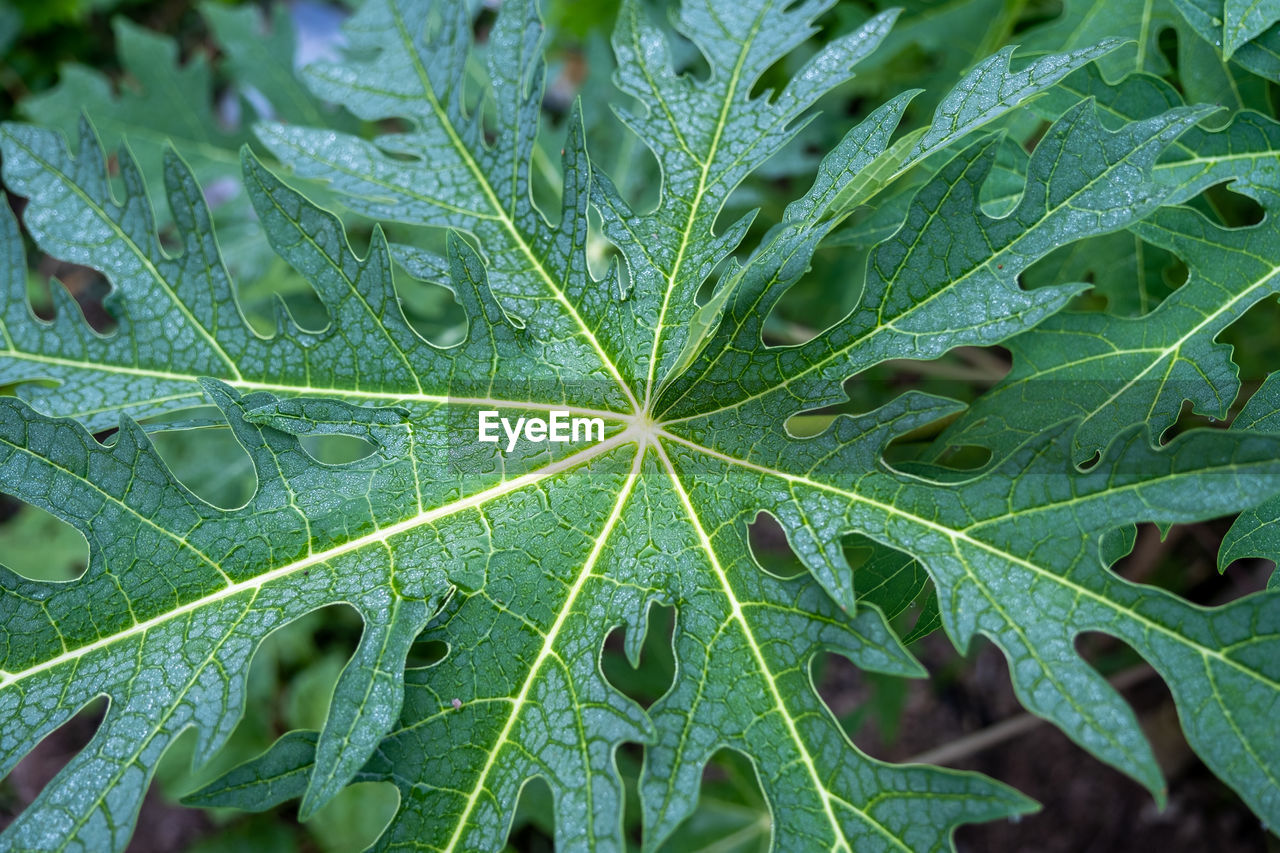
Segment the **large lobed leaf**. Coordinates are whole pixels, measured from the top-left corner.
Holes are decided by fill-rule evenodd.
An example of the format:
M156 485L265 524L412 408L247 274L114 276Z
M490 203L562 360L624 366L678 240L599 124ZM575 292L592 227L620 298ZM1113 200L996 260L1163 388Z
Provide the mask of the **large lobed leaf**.
M685 0L674 22L711 68L705 79L675 72L667 37L638 3L625 3L614 39L624 122L647 143L664 171L657 206L637 212L588 159L580 111L574 109L562 158L563 196L554 225L531 201L544 69L536 4L505 2L481 53L465 5L368 0L348 25L353 58L307 72L314 95L397 129L370 140L330 129L267 123L260 138L296 175L325 178L350 208L375 218L451 230L443 245L389 245L378 228L364 258L351 251L340 222L243 153L244 186L274 250L311 283L330 320L324 329L304 329L279 305L273 335L261 336L246 322L197 181L179 154L163 156L164 186L178 247L166 248L141 170L122 148L119 189L88 122L74 154L56 132L11 123L0 132L5 185L29 200L23 222L42 250L106 274L119 328L99 336L55 282L55 319L32 316L18 223L0 209L4 296L0 374L19 394L0 400L0 485L76 526L91 543L85 576L61 585L0 574L0 750L5 770L95 696L111 704L94 739L0 838L12 849L123 849L157 760L183 730L196 730L198 762L218 751L243 711L245 671L257 645L273 629L327 603L354 603L366 626L319 732L294 732L190 801L259 809L296 797L308 816L351 781L391 781L401 798L379 848L501 849L523 785L540 776L553 793L559 849L622 849L623 784L614 756L625 741L645 745L640 786L646 849L657 848L696 807L703 766L724 746L750 757L771 810L774 849L948 849L956 825L1026 812L1033 803L979 774L878 762L853 747L812 686L809 662L825 650L889 675L923 674L874 605L859 599L841 540L853 532L920 564L936 585L940 622L961 650L982 633L1005 652L1019 699L1094 754L1161 794L1164 781L1130 707L1075 651L1079 633L1100 630L1126 641L1167 680L1192 747L1268 823L1280 822L1280 747L1271 725L1280 702L1280 598L1261 593L1212 610L1122 579L1109 569L1107 534L1138 522L1181 523L1245 510L1226 554L1274 553L1263 499L1280 492L1280 445L1260 395L1235 431L1199 431L1152 446L1181 403L1176 376L1150 391L1143 378L1167 363L1200 369L1196 400L1233 401L1235 374L1212 336L1273 285L1274 225L1227 230L1178 205L1224 177L1238 177L1269 211L1277 203L1272 122L1246 112L1220 131L1197 125L1212 112L1164 94L1127 113L1122 91L1077 69L1117 48L1115 41L1017 63L1007 49L976 65L939 103L930 126L897 136L911 92L879 107L822 160L815 182L749 252L740 252L753 216L720 222L734 189L791 141L812 106L885 38L893 16L879 16L814 53L780 92L753 94L761 76L807 41L830 2ZM976 475L888 464L882 452L892 440L956 414L957 403L913 391L804 439L788 430L790 416L845 402L844 381L888 359L932 359L959 345L991 345L1015 336L1016 370L987 400L1021 394L1021 407L980 402L949 434L990 443L998 460ZM1186 260L1192 280L1141 319L1059 313L1084 286L1067 280L1024 290L1018 277L1064 243L1116 238L1123 229ZM860 206L892 192L911 173L901 217L870 250L857 308L799 346L766 346L763 326L827 236ZM258 488L243 508L213 508L175 480L137 421L205 402L215 405L253 461ZM617 626L635 663L653 605L675 606L675 682L647 711L603 678L599 649ZM1001 142L974 133L1066 79L1041 105L1054 115L1001 216L982 203ZM528 415L560 409L606 421L604 440L570 445L476 443L481 409ZM463 342L446 348L420 338L399 309L392 257L419 278L448 283L468 317ZM1072 335L1103 345L1107 377L1125 386L1110 399L1043 397L1045 359L1088 356ZM760 569L747 530L762 511L776 517L808 572L785 580ZM307 455L301 439L330 433L364 438L375 451L357 462L326 466ZM624 260L596 280L586 262L593 214ZM449 654L428 668L405 669L413 641L442 641ZM1081 445L1101 457L1086 471L1074 466ZM468 91L477 67L487 90Z

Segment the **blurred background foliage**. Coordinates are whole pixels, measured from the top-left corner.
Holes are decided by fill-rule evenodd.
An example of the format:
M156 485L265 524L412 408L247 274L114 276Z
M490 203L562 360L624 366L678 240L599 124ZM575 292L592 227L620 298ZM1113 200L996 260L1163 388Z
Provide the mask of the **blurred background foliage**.
M314 98L294 73L308 62L341 54L343 21L355 3L158 0L18 0L0 5L0 119L30 120L72 131L84 115L111 151L127 143L159 200L164 149L170 144L191 164L213 209L218 234L247 314L266 332L272 300L282 298L302 325L321 328L328 320L307 283L267 249L241 189L238 150L255 144L251 126L259 118L381 132ZM845 544L859 594L879 603L934 677L917 683L859 672L834 654L814 661L813 681L857 746L886 761L925 760L988 772L1042 801L1047 809L1019 824L964 828L958 845L973 850L1277 850L1275 839L1196 760L1182 742L1167 692L1133 653L1109 637L1082 637L1081 649L1134 703L1171 781L1169 808L1160 813L1141 788L1088 757L1017 708L1000 654L982 644L959 656L938 631L937 606L926 575L912 560L863 539ZM851 83L828 95L793 144L734 194L721 221L761 207L748 248L806 187L820 156L875 107L907 88L921 88L904 125L926 125L940 97L970 65L1007 45L1021 45L1018 58L1091 44L1109 35L1133 40L1099 64L1107 82L1138 73L1160 78L1185 99L1276 115L1280 96L1280 3L1263 4L1266 24L1224 59L1221 0L841 0L825 15L816 41L767 72L755 93L777 89L821 42L853 28L886 6L904 10L893 34ZM178 797L262 750L288 729L319 727L340 670L354 649L363 626L350 608L330 606L275 632L254 657L248 713L227 749L211 766L192 771L190 741L170 750L132 845L138 851L355 851L375 839L396 805L393 788L355 785L304 825L289 806L262 815L181 810ZM656 198L661 179L653 156L601 106L623 99L612 87L608 38L619 0L546 0L549 72L534 194L544 211L554 211L565 117L575 97L583 96L592 157L637 205ZM954 152L943 151L853 216L816 256L812 272L788 293L766 328L771 343L800 343L844 315L858 299L867 251L899 226L914 189ZM1094 285L1072 309L1136 316L1149 312L1185 280L1186 269L1175 257L1123 232L1064 247L1026 271L1023 286L1082 280ZM1229 519L1198 526L1135 529L1119 537L1117 571L1209 605L1261 588L1272 566L1255 561L1216 571L1216 548ZM699 810L663 850L765 851L771 820L749 760L724 750L707 770ZM176 475L210 504L238 507L256 488L248 458L208 410L146 425ZM887 362L849 381L847 411L867 411L909 387L972 401L1010 369L1005 349L959 349L933 362ZM81 535L48 514L6 498L0 504L0 560L23 575L53 581L75 578L85 567L87 546ZM601 664L612 683L647 707L672 682L671 609L651 612L642 665L632 670L617 633L607 643ZM103 709L98 706L54 733L0 785L0 827L88 740ZM998 165L982 191L987 213L998 216L1017 202L1029 153L1048 123L1033 105L1002 121ZM96 329L112 330L109 286L95 271L46 257L29 244L31 304L38 315L50 311L49 279L68 287ZM1237 410L1280 356L1280 307L1274 298L1254 307L1226 332L1246 386ZM462 313L442 283L416 280L399 270L397 284L408 317L424 336L443 345L458 340ZM546 786L528 784L509 841L513 850L550 850L553 809ZM783 575L801 571L776 522L762 514L751 533L763 569ZM1217 186L1189 203L1223 224L1239 227L1259 220L1255 202ZM630 746L616 758L631 791L625 821L638 850L639 804L633 788L644 753ZM899 439L889 453L899 466L922 465L940 426ZM313 182L304 191L341 215L358 250L373 228ZM368 451L353 440L333 439L307 447L320 462L341 463ZM674 62L692 76L707 73L691 43L672 31ZM984 453L956 447L945 458L950 477L985 464ZM400 242L439 243L442 235L393 224L386 229ZM603 270L615 252L598 234L589 248L594 269ZM414 649L411 665L430 666L447 651L425 642ZM822 430L833 411L794 417L795 432ZM482 42L498 0L472 4ZM1045 98L1064 97L1086 68ZM1175 431L1201 421L1188 412Z

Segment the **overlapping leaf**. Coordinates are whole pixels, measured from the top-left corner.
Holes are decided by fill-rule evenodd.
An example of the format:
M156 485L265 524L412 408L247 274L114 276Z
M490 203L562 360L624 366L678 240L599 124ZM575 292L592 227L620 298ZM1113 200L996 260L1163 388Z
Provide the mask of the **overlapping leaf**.
M431 541L442 528L430 523L388 530L385 519L418 515L413 470L430 459L401 410L356 409L339 403L323 404L340 431L378 442L378 454L340 470L318 467L291 437L253 423L271 416L274 399L261 393L242 398L223 386L208 386L254 463L260 488L246 507L229 512L210 507L175 482L140 428L126 421L110 447L103 447L76 422L49 419L10 399L3 409L0 466L6 491L60 516L83 532L90 544L91 562L82 578L65 584L37 583L3 572L4 625L0 630L0 700L7 723L0 738L0 765L7 771L43 737L97 696L110 696L110 707L95 736L4 833L8 849L123 849L156 764L167 747L188 727L197 730L197 758L207 759L226 741L242 713L247 664L259 641L275 627L325 603L347 600L358 608L367 626L359 649L344 673L340 691L361 697L362 703L338 701L324 737L332 743L328 763L343 782L375 747L379 729L350 716L394 719L402 702L404 651L457 582L437 560L425 561L424 546L400 539ZM459 506L461 528L477 523Z
M20 107L24 117L73 134L82 115L88 116L111 149L127 139L147 175L159 177L165 149L175 145L191 163L200 182L206 185L226 177L239 178L238 147L248 141L249 114L258 113L294 123L351 125L350 118L326 107L305 89L292 71L297 41L289 12L278 6L266 22L255 9L203 4L201 13L219 47L226 53L225 62L214 67L199 53L184 64L178 62L178 46L173 40L140 27L121 17L112 22L120 61L127 78L115 85L102 73L73 63L63 67L58 85L46 92L22 100ZM215 71L223 73L234 85L235 100L215 100Z
M580 358L556 364L535 350L544 344L530 334L521 339L531 342L508 351L516 331L495 304L484 305L478 271L454 280L457 299L484 328L448 356L419 338L399 311L386 243L378 231L365 260L352 256L336 218L313 207L246 155L246 187L278 253L310 279L330 315L330 325L318 333L300 328L278 304L275 336L263 339L243 319L210 226L208 208L184 163L172 153L165 164L169 207L182 237L182 253L174 256L161 246L139 172L126 150L119 160L126 196L121 204L113 197L100 147L86 126L78 155L73 157L56 133L14 124L0 134L8 186L32 198L24 222L43 248L60 258L96 266L116 287L111 304L122 326L115 336L99 337L82 321L74 305L55 284L58 311L53 330L34 323L27 306L20 244L14 237L5 307L6 349L2 361L6 382L56 381L56 390L30 383L21 390L51 413L73 415L98 428L113 425L120 412L147 416L187 406L200 397L199 377L218 377L240 388L435 403L449 396L487 398L496 380L488 374L497 349L529 366L511 365L511 375L527 377L519 399L614 404L621 396L592 381ZM583 264L584 215L562 221L567 244L547 257L563 265ZM585 164L578 151L578 179L585 180ZM96 248L105 241L115 250L106 254ZM578 340L591 340L580 328Z
M1224 540L1219 555L1219 568L1224 569L1235 560L1254 557L1280 563L1280 499L1271 498L1241 513L1236 519ZM1280 378L1273 373L1254 394L1232 423L1232 429L1274 433L1280 430ZM1272 589L1280 587L1280 572L1273 571L1269 585Z
M1213 184L1229 179L1233 190L1253 197L1267 213L1258 225L1228 229L1187 208L1166 208L1128 229L1133 241L1186 262L1189 279L1146 316L1133 318L1102 314L1061 313L1009 343L1015 369L949 430L944 440L955 444L976 443L1007 450L1022 439L1066 421L1077 421L1077 458L1090 457L1127 426L1145 421L1157 435L1174 422L1185 399L1192 401L1196 412L1223 420L1240 387L1228 345L1216 341L1224 330L1254 305L1274 295L1280 285L1280 242L1275 213L1280 207L1280 174L1277 170L1280 125L1258 113L1241 112L1219 131L1192 128L1168 149L1152 172L1167 188L1166 203L1186 201ZM1091 73L1065 81L1061 101L1082 93L1101 97L1100 104L1113 123L1177 102L1170 88L1151 78L1136 76L1113 88Z
M1062 16L1028 32L1022 42L1031 50L1061 50L1090 45L1105 36L1121 36L1133 41L1100 63L1104 76L1113 81L1133 71L1147 72L1162 76L1171 72L1174 61L1182 72L1181 79L1190 101L1222 104L1236 109L1263 107L1266 101L1264 78L1274 80L1280 67L1280 26L1272 26L1249 43L1227 43L1223 42L1224 13L1222 0L1073 0L1064 4ZM1162 34L1171 30L1177 34L1175 57L1167 55L1160 42Z
M204 4L200 13L225 57L214 62L197 52L184 63L178 62L179 46L174 39L146 30L122 17L113 20L116 49L124 75L116 83L100 72L74 63L63 66L57 87L20 101L20 112L31 120L74 136L82 116L90 118L109 151L127 142L154 194L163 192L165 149L175 147L190 165L198 183L206 190L216 212L223 246L234 249L231 266L258 275L272 256L251 214L240 181L239 147L251 140L249 129L255 116L268 116L291 122L320 123L349 128L354 124L350 116L325 106L302 86L293 69L297 41L290 13L278 6L267 22L257 9ZM230 84L219 98L222 83Z

